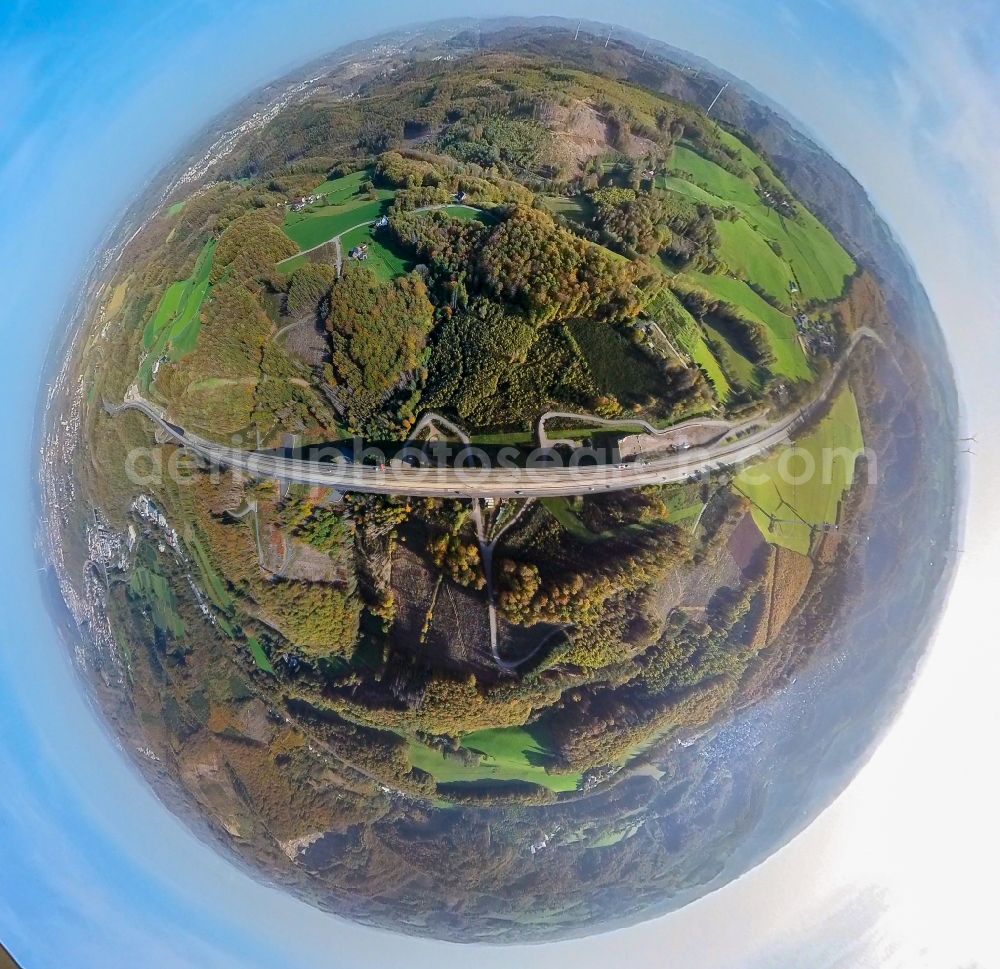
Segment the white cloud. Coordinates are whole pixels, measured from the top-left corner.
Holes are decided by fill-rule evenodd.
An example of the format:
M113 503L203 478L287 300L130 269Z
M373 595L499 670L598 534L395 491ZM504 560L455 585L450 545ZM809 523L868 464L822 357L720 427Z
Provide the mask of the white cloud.
M992 233L994 245L1000 236L1000 99L997 95L997 78L974 38L997 36L1000 20L995 5L982 2L931 4L917 0L850 0L893 48L906 70L895 72L898 102L903 113L898 123L911 132L926 164L947 166L953 174L963 172L968 182L952 186L976 201L983 225Z

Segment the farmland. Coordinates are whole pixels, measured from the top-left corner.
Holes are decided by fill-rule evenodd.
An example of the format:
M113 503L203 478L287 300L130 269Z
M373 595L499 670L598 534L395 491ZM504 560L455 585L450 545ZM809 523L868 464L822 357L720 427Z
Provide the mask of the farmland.
M575 222L585 225L589 223L593 217L595 210L593 203L588 196L579 195L570 198L557 196L544 196L542 200L545 206L552 212Z
M128 280L124 280L116 285L108 302L106 310L108 317L115 317L123 308L128 287Z
M692 183L712 197L723 202L732 204L739 203L752 208L761 204L754 185L749 181L729 172L682 144L675 148L671 166L685 181Z
M718 398L721 403L725 404L732 393L732 387L718 360L705 340L703 335L697 328L693 331L684 331L678 336L683 347L689 354L693 362L700 367L714 387Z
M722 242L720 253L723 262L730 271L753 281L779 303L791 307L790 284L794 281L799 288L802 300L822 302L835 299L842 295L846 281L856 270L856 265L828 230L807 210L797 203L790 204L793 215L778 210L765 202L757 190L762 189L758 176L751 170L742 179L683 145L676 148L672 162L672 174L658 177L655 185L709 205L719 213L732 207L738 217L733 223L719 217L718 228ZM766 169L764 163L746 147L739 143L745 163L755 168Z
M774 308L745 283L730 277L700 273L691 273L686 276L695 284L720 300L737 307L751 318L763 324L766 329L769 344L776 360L771 369L775 373L792 379L811 380L812 372L798 339L794 322L791 317Z
M659 296L655 306L650 307L651 314L670 339L675 340L680 347L703 372L713 387L720 402L725 404L732 394L732 387L718 360L706 342L704 332L672 292L666 290Z
M137 564L132 572L128 587L130 596L142 602L154 626L165 634L178 638L185 635L186 629L184 622L178 611L178 602L169 580L155 568L155 557L148 553L148 546L143 546L144 555L139 557L143 564Z
M297 244L302 252L278 263L277 270L289 275L306 263L308 252L339 239L344 254L361 244L369 248L367 263L380 279L387 281L411 271L414 263L386 241L383 235L374 229L374 223L390 212L396 193L390 189L365 190L364 185L371 179L371 172L366 169L324 182L313 190L312 196L323 196L322 200L299 211L289 210L283 224L284 233ZM486 214L469 206L449 205L442 208L451 216L461 219L489 218Z
M341 244L344 252L348 253L357 246L364 244L368 246L367 266L381 279L390 280L406 273L413 269L413 262L404 255L391 248L384 235L373 231L372 225L358 226L342 235Z
M810 551L814 529L821 526L832 526L838 522L841 501L854 481L856 459L864 448L857 403L852 392L846 388L837 397L826 416L815 430L796 442L795 451L785 449L738 475L734 487L750 502L753 518L765 539L771 543L805 554Z
M463 749L473 755L467 763L463 756L449 755L416 741L411 741L408 750L410 761L414 766L431 774L439 784L468 783L479 781L517 781L537 784L557 793L578 790L581 778L581 773L547 773L544 764L552 760L552 755L539 741L533 732L525 728L506 728L478 731L464 736L460 745ZM482 758L477 764L475 754L480 754Z
M199 312L210 288L210 275L217 241L213 239L207 242L199 255L192 276L169 286L162 298L156 312L147 324L143 333L143 345L146 355L140 367L140 385L148 390L156 361L165 354L174 363L193 350L197 342L201 324Z
M725 266L738 274L742 274L759 286L773 299L786 306L795 280L789 265L779 256L768 242L743 218L733 221L719 221L717 227L721 240L719 255Z
M251 637L247 642L248 648L257 666L263 671L275 675L275 670L262 645L258 639Z
M311 194L325 197L327 205L342 205L363 194L362 185L373 177L370 169L364 168L352 173L332 179L328 179L314 189Z
M708 322L702 325L709 342L708 346L717 358L732 385L742 390L759 391L762 382L759 368L731 344L728 336Z
M284 225L284 232L303 250L312 249L331 241L339 235L356 226L375 221L387 212L392 200L392 193L385 191L379 199L372 201L366 198L350 201L342 205L321 207L307 214L290 213Z

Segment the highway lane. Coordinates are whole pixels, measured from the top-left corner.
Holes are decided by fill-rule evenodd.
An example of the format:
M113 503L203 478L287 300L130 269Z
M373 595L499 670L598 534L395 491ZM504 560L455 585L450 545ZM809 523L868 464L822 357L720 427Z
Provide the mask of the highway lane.
M761 429L759 417L730 429L725 436L707 447L690 449L623 465L575 466L542 464L534 466L463 467L410 466L394 464L370 465L355 463L341 457L326 463L271 453L245 451L208 441L172 423L133 386L123 404L111 410L137 410L145 414L165 432L211 464L237 470L252 477L333 488L337 491L420 497L491 498L558 497L617 491L679 482L714 471L751 462L776 447L789 442L796 428L808 422L824 405L853 350L863 338L880 339L871 331L863 328L855 333L843 357L828 377L824 386L811 403Z
M254 477L330 487L339 491L396 495L477 498L551 497L580 495L677 482L716 468L744 463L787 441L796 417L740 440L706 449L692 449L639 464L568 467L564 466L469 468L375 466L355 464L345 459L324 464L293 457L235 449L211 443L165 420L155 408L144 401L130 401L126 407L142 411L166 432L208 462L246 473Z

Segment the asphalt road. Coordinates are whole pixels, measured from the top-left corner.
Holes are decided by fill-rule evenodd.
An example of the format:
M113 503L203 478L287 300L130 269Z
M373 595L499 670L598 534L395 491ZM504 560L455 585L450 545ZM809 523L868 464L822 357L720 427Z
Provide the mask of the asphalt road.
M590 415L573 412L549 411L542 415L537 424L537 437L541 447L547 447L562 443L573 443L571 438L565 439L550 436L546 430L546 425L549 420L559 419L576 422L588 427L592 426L614 428L626 430L640 426L649 437L670 441L676 437L676 443L684 442L687 432L691 431L706 430L716 438L720 438L739 427L730 421L711 418L695 418L664 428L657 428L645 420L634 418L604 419ZM555 434L572 433L563 431Z
M345 459L326 463L272 453L245 451L211 442L172 423L133 386L119 410L131 409L143 412L165 432L210 463L235 470L257 478L333 488L338 491L421 497L502 498L575 496L667 484L753 461L772 449L791 440L793 432L822 409L839 375L861 338L880 339L871 331L863 328L854 334L846 352L813 401L762 429L758 418L734 427L712 445L674 452L626 465L463 468L356 464Z

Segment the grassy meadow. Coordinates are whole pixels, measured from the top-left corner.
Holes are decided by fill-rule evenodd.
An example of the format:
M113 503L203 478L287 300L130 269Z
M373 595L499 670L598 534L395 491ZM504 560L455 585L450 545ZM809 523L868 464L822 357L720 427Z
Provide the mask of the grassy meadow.
M766 541L808 555L812 544L813 526L831 526L837 524L842 499L853 483L857 458L865 448L857 404L852 392L845 388L834 401L829 411L814 431L795 442L795 447L810 456L791 458L787 448L777 451L766 460L741 472L734 481L735 489L750 501L754 520ZM809 462L816 469L808 481L800 484L788 483L803 475Z

